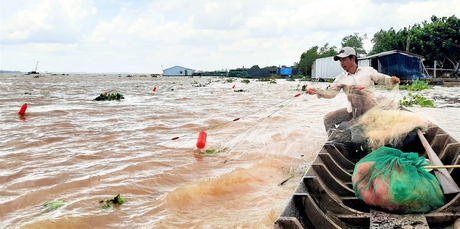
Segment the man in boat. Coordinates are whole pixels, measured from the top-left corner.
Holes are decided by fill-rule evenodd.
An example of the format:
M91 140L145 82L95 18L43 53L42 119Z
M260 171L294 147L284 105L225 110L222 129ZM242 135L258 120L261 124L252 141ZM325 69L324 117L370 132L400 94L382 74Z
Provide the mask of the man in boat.
M358 66L358 62L356 52L352 47L344 47L340 50L338 55L334 56L334 61L339 61L341 66L345 71L336 77L333 83L324 90L317 88L308 88L305 92L312 95L316 94L318 98L324 98L329 99L333 98L342 90L346 93L349 102L347 107L328 113L324 116L324 125L327 133L330 135L332 130L334 129L343 122L349 122L358 117L366 111L378 104L377 103L372 92L364 89L375 85L375 83L389 85L395 85L400 82L399 78L395 76L390 76L380 73L372 67L366 67Z

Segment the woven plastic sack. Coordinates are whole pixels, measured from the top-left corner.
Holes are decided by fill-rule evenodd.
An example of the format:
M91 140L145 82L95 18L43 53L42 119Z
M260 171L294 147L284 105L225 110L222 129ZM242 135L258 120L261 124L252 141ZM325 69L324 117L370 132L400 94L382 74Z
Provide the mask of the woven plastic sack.
M424 165L428 165L424 157L420 157L417 153L405 153L398 149L382 146L361 159L355 166L352 178L353 188L357 197L362 200L367 204L393 213L426 213L443 206L445 201L443 193L439 183L435 176L424 169Z

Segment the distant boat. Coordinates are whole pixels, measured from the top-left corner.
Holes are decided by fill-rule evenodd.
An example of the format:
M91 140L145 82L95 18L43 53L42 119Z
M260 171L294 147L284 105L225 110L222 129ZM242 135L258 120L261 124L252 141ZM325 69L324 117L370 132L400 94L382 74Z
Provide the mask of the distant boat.
M35 70L33 71L28 72L27 74L39 74L39 72L37 72L38 62L39 61L37 61Z

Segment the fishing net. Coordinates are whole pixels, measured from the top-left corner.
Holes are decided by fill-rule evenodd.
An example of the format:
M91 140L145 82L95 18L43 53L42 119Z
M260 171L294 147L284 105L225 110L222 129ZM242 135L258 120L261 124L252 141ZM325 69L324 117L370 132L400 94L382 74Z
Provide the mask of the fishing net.
M355 166L352 178L353 188L358 198L362 200L367 204L394 213L427 213L444 205L444 196L437 178L423 167L428 164L425 158L420 156L416 153L405 153L398 149L382 146L361 159Z
M386 146L400 149L405 151L418 152L421 145L416 133L416 129L426 130L430 124L428 120L417 114L401 108L394 100L390 100L384 97L376 98L373 94L366 90L355 90L349 91L348 98L352 105L353 119L349 121L343 122L337 127L329 137L329 142L339 145L345 146L350 152L354 152L356 155L349 155L350 159L356 158L355 161L360 159L368 153L382 146Z

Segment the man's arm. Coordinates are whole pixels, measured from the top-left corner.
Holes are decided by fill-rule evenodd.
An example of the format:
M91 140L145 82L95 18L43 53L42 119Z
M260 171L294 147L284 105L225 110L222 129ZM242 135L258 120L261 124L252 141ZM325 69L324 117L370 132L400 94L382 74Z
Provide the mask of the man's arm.
M337 81L336 79L326 90L321 89L317 88L308 88L306 91L307 94L311 94L312 95L316 94L318 98L326 98L328 99L333 98L339 93L342 88Z
M335 82L325 90L321 89L316 89L316 94L318 98L324 98L328 99L333 98L340 92L341 88L340 86L336 85L335 86Z
M391 85L399 84L400 80L398 77L394 76L389 76L385 74L381 73L380 73L376 70L374 68L371 77L371 79L375 82L380 84Z

